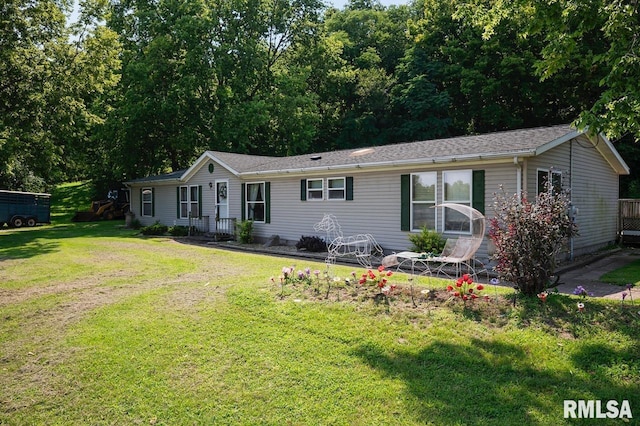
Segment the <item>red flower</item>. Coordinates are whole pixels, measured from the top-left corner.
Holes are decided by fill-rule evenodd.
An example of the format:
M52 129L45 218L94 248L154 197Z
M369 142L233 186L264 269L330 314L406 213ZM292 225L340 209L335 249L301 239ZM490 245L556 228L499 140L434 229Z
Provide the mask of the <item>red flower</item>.
M392 285L390 286L392 291L396 289L397 286L396 285Z
M385 267L382 265L381 264L378 268L379 273L380 272L384 271Z
M387 276L390 276L394 273L392 271L388 271L387 274Z
M473 294L471 295L472 299L475 299L479 297L475 294Z
M473 288L469 288L468 291L469 293L473 293L474 288L473 290Z
M447 291L452 291L453 289L454 288L450 285L447 286Z
M366 276L364 276L359 280L359 284L363 284L366 283L367 279L366 280Z
M457 281L456 284L457 287L462 287L462 283L461 281Z
M463 274L462 279L463 281L467 281L468 283L469 278L470 280L469 274Z
M457 297L461 296L460 295L460 293L456 291L455 293L454 291L454 296Z
M476 287L477 290L480 291L484 289L484 286L482 284L478 284Z
M467 301L465 300L468 300L468 296L467 295L463 295L462 299L463 297L463 300Z

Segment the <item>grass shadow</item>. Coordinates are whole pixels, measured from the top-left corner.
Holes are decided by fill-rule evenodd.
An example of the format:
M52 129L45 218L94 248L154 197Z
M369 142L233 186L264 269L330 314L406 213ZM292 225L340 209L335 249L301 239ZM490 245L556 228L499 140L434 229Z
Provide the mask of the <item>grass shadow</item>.
M561 371L541 368L521 346L479 339L473 339L470 345L455 344L448 341L436 341L416 352L404 350L385 351L373 344L364 344L355 349L354 353L370 366L389 376L403 380L406 385L407 401L420 401L412 407L418 421L427 424L458 424L501 425L505 424L538 425L553 421L556 425L563 422L563 399L591 399L595 395L600 400L636 398L631 406L639 406L638 395L630 389L608 380L591 381L583 375L577 376L570 371ZM580 355L576 362L584 362ZM562 388L562 395L555 393Z

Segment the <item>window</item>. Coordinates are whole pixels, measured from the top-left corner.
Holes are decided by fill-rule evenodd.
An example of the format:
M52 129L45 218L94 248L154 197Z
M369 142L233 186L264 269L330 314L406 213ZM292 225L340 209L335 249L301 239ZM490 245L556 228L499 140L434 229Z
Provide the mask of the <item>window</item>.
M200 186L181 186L179 189L180 214L179 218L188 218L190 214L192 217L199 217L200 215L199 207L200 197Z
M550 175L551 179L552 189L554 193L560 193L562 189L562 175L560 171L552 170L538 169L537 174L537 193L545 192L548 188L547 187L547 183Z
M143 188L142 190L141 199L142 205L142 209L141 216L153 216L153 192L152 188Z
M309 179L305 182L307 182L307 200L323 200L323 190L324 192L323 183L323 179Z
M429 172L427 173L419 173L411 175L411 230L417 230L423 227L430 229L436 229L436 209L432 208L436 202L436 194L437 172Z
M265 185L264 181L259 183L246 183L246 204L247 220L252 220L258 222L265 222Z
M199 195L198 186L191 186L190 189L190 212L192 217L198 217L200 216L198 207L199 205Z
M459 170L457 171L443 171L443 203L454 203L472 206L472 170ZM463 214L452 209L445 208L443 214L444 226L443 228L445 232L453 232L470 233L470 218Z
M327 188L328 192L327 197L330 200L346 200L345 194L346 196L345 187L346 189L345 182L345 178L327 178Z

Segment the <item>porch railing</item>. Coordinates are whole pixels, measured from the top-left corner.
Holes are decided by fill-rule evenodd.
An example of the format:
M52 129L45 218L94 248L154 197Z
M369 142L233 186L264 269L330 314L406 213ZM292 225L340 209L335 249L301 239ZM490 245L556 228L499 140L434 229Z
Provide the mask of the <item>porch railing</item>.
M189 228L188 235L190 236L194 235L209 234L209 216L205 216L193 217L189 214Z
M640 237L640 199L620 199L619 202L618 233L622 242L625 237Z
M215 227L214 236L216 240L236 240L236 218L217 218L215 222Z

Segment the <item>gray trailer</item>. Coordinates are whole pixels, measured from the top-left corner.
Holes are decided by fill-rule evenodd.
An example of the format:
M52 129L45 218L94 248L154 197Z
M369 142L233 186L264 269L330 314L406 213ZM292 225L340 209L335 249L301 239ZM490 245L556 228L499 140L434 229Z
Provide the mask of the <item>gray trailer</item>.
M50 194L0 190L0 227L7 223L9 226L18 228L24 226L35 226L39 223L50 223Z

